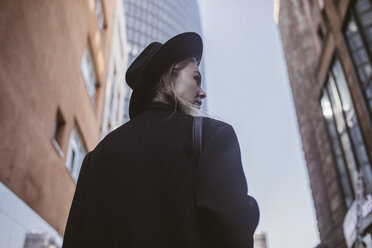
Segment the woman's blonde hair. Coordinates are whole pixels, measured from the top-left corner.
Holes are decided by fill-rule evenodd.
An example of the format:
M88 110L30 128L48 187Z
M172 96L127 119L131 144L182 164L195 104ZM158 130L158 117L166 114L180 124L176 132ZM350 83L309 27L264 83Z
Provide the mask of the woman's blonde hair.
M159 82L156 87L155 92L155 96L153 99L153 101L166 103L174 107L174 111L179 110L184 113L192 115L197 115L198 109L194 105L188 102L182 98L176 93L175 88L175 80L181 70L185 68L190 62L198 64L198 61L194 58L189 58L180 61L172 65L166 72L162 74Z

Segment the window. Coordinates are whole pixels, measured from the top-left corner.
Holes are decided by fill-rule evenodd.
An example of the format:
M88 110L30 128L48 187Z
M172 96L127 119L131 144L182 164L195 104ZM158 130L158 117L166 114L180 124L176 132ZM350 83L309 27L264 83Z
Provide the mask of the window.
M123 43L124 45L123 41L122 34L120 30L121 30L120 24L118 24L118 34L119 38L120 54L122 59L123 59L125 55L124 56L124 52Z
M125 85L125 92L126 92L124 97L123 106L123 123L124 123L130 120L129 113L129 108L131 92L132 92L131 88L127 85Z
M121 105L119 104L117 104L116 117L116 123L119 124L121 119L120 118L122 114L121 112L122 112L119 106ZM121 94L119 90L117 92L117 103L120 103L121 98Z
M310 7L312 8L314 4L314 0L308 0ZM301 0L300 2L302 2Z
M317 34L321 45L323 44L324 40L324 36L321 26L319 25L317 30Z
M322 19L327 29L329 29L329 19L327 14L324 8L321 12Z
M321 10L324 9L324 0L318 0L318 3L319 7Z
M350 206L353 201L353 190L351 185L351 181L347 170L345 162L344 155L340 142L336 128L334 117L334 113L332 109L331 103L326 89L323 90L323 95L321 99L321 105L328 129L329 134L331 141L331 143L337 169L343 190L345 198L345 202L346 206Z
M104 29L105 25L103 8L102 3L102 1L100 0L95 0L95 9L97 17L99 27L101 30Z
M88 44L84 52L81 63L81 70L86 87L90 98L94 107L95 107L95 102L96 88L98 84L95 70L91 52L90 45Z
M76 125L75 126L71 133L69 141L69 145L67 155L66 162L66 166L72 177L75 182L77 182L77 181L82 163L85 155L86 155L86 150L83 144L83 140L81 135Z
M360 85L363 90L365 99L371 114L372 112L372 65L371 61L372 47L372 7L371 0L357 0L350 10L348 20L345 26L344 32L352 58L359 80Z
M356 185L358 178L358 170L362 171L364 182L368 192L372 183L372 173L370 161L368 157L359 124L343 70L339 59L336 58L329 72L326 85L323 89L323 94L320 101L323 113L331 142L334 158L345 198L345 203L348 208L350 206L354 198L356 190Z
M118 111L117 110L115 107L117 100L116 98L115 100L115 95L118 89L117 88L117 74L116 65L114 65L114 69L112 75L111 83L110 87L109 104L109 108L107 109L108 113L106 119L107 117L107 122L106 126L105 135L112 130L114 126L112 122L113 122L113 120L112 116L114 116L114 110Z
M63 157L64 155L61 148L62 147L63 135L65 125L65 121L59 109L58 109L55 122L53 127L52 138L52 143L60 157Z
M109 115L111 116L113 111L114 105L115 96L117 80L117 73L116 66L114 66L114 69L111 82L110 98L109 111Z

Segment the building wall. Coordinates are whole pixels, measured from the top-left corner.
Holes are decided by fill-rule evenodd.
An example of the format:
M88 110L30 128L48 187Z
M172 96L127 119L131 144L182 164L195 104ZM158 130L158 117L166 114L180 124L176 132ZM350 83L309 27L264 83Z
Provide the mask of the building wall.
M316 115L319 110L316 94L316 87L317 83L313 73L316 68L317 58L316 48L311 34L311 30L306 18L304 6L298 1L280 1L279 24L291 87L301 135L303 148L310 178L310 185L312 192L317 218L320 237L321 241L330 239L329 234L332 229L333 224L331 213L329 195L326 191L326 180L323 171L326 167L324 167L318 143L317 137L323 137L325 133L321 120L322 116ZM327 178L334 180L336 173L331 173Z
M295 106L308 170L321 242L329 247L346 247L343 226L344 219L351 206L345 203L345 193L341 184L342 179L337 168L333 146L320 101L328 82L331 69L338 57L345 75L348 86L346 90L350 92L368 157L372 156L371 143L371 118L358 81L344 37L343 28L346 21L346 14L353 2L348 0L341 1L313 0L281 0L279 12L279 27Z
M113 25L110 56L108 64L107 80L105 93L104 108L101 131L101 139L110 132L118 127L123 123L124 112L129 110L124 108L125 97L130 93L125 81L125 74L127 66L128 52L126 42L126 26L124 13L123 2L119 0L116 5L115 12L115 19Z
M75 187L75 184L65 166L70 134L76 124L82 136L86 151L93 149L99 140L108 56L114 11L115 1L107 0L102 1L105 15L105 27L102 31L98 26L94 0L80 1L71 0L61 1L22 1L2 0L0 4L0 120L1 140L0 147L0 181L13 192L62 235L64 230ZM80 67L84 51L88 42L90 43L98 81L94 107L88 95ZM63 153L58 153L51 140L58 110L66 123L60 133L60 147Z

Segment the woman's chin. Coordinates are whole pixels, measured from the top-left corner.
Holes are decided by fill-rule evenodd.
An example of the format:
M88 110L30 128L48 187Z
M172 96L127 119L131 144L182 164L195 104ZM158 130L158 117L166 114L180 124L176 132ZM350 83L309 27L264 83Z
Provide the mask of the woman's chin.
M193 104L195 108L196 107L198 109L202 108L201 107L201 103L200 102L196 102Z

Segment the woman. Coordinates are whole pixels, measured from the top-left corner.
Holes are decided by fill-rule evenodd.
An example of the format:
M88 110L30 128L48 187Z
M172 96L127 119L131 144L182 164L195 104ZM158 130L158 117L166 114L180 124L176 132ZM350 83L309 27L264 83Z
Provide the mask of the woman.
M253 247L253 234L258 222L258 207L255 200L247 194L247 187L241 163L239 144L231 125L205 117L202 132L202 151L197 159L193 154L194 149L192 137L193 115L200 107L206 95L201 88L201 76L198 67L202 54L202 40L197 33L184 33L174 37L163 44L156 42L150 44L136 59L127 70L126 81L133 90L130 102L130 121L109 134L85 157L81 170L66 229L63 247L193 247Z

